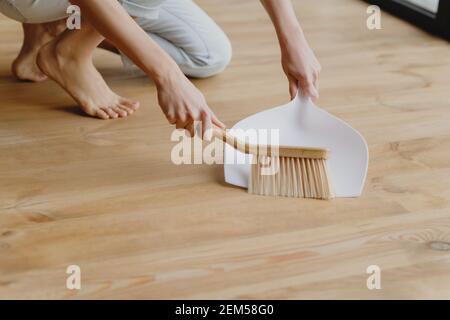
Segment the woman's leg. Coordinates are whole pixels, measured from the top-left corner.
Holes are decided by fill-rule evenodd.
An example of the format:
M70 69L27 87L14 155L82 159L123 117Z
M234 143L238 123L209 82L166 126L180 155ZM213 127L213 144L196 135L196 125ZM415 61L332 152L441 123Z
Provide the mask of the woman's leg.
M22 47L18 55L12 64L12 72L16 78L26 81L40 82L48 78L39 68L36 63L36 58L39 51L43 45L51 40L52 38L45 28L43 24L26 24L22 24L24 37Z
M185 74L192 77L205 78L219 73L224 70L231 60L232 52L230 41L220 27L200 8L192 0L166 0L162 5L157 19L152 19L138 18L137 22L149 35L156 42L175 60ZM126 67L131 67L132 63L124 56L123 58Z
M20 80L38 82L48 79L47 77L39 68L36 63L36 58L38 53L42 46L50 41L65 30L65 20L61 20L55 22L34 24L22 23L23 33L23 40L22 47L18 55L12 64L12 72L14 76Z
M92 57L94 50L105 39L94 28L87 23L85 18L80 30L67 30L40 49L37 59L38 66L44 73L63 87L76 101L79 104L83 111L92 116L104 119L123 117L130 115L139 107L138 103L119 96L112 91L107 85L102 77L93 64Z

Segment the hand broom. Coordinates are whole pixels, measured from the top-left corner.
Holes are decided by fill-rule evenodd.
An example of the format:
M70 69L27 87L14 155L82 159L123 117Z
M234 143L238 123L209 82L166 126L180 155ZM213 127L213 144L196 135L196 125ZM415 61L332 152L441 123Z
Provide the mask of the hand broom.
M254 145L241 141L229 134L223 129L216 127L213 130L213 136L223 141L242 153L253 155L249 179L248 193L269 196L278 196L319 199L331 199L335 197L333 185L327 163L330 154L327 149L304 147L281 146L271 145Z

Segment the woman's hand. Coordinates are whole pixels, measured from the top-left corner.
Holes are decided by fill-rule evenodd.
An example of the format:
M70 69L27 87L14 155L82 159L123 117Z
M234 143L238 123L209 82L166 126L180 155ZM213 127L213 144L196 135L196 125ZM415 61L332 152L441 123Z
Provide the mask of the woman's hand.
M318 99L319 95L319 74L321 70L321 66L303 35L301 32L291 36L285 42L281 43L282 61L282 65L289 82L289 88L291 99L294 99L297 94L300 84L301 93L312 98L314 100Z
M313 100L317 99L319 95L318 80L321 67L318 61L306 40L295 13L292 1L266 0L261 0L275 27L280 45L282 56L282 65L289 82L289 89L292 100L296 96L300 85L302 95L310 96Z
M225 126L214 114L209 107L203 95L186 77L182 72L178 70L171 72L169 76L162 80L157 82L158 96L159 104L170 124L176 125L176 129L186 129L192 138L195 132L194 122L202 122L202 137L207 141L211 140L212 126L213 124L221 128L225 128Z

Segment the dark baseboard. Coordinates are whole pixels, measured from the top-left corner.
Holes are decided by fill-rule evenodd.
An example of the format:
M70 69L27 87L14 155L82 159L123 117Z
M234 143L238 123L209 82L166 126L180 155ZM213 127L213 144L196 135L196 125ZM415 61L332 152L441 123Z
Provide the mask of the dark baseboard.
M440 0L438 12L437 14L432 13L424 9L401 0L363 0L371 4L377 5L382 9L407 21L431 33L442 37L450 41L450 0Z

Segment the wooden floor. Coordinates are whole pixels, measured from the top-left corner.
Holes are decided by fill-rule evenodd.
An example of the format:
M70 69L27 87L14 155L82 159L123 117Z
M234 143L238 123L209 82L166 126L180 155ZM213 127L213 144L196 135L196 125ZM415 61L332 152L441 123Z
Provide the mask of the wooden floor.
M362 198L340 199L331 202L250 196L244 190L223 184L222 166L175 166L170 162L171 131L157 105L155 86L146 79L133 79L124 74L118 58L108 53L98 52L98 65L112 87L121 94L140 99L144 108L128 120L102 121L82 116L70 98L53 83L19 83L10 78L9 65L19 48L20 25L1 17L0 25L0 298L81 298L94 299L117 298L194 298L273 298L277 299L336 298L390 299L450 298L450 47L447 42L433 37L387 14L382 16L383 30L366 30L366 3L354 0L308 0L297 2L297 10L309 38L323 66L320 106L347 121L364 135L369 144L371 158L367 183ZM229 34L234 46L234 58L231 66L220 76L195 82L221 119L230 126L245 117L288 100L288 86L279 65L279 53L270 22L257 1L239 1L201 0L201 4ZM66 267L79 264L82 271L82 290L66 290ZM381 290L368 290L366 267L377 264L381 269Z

